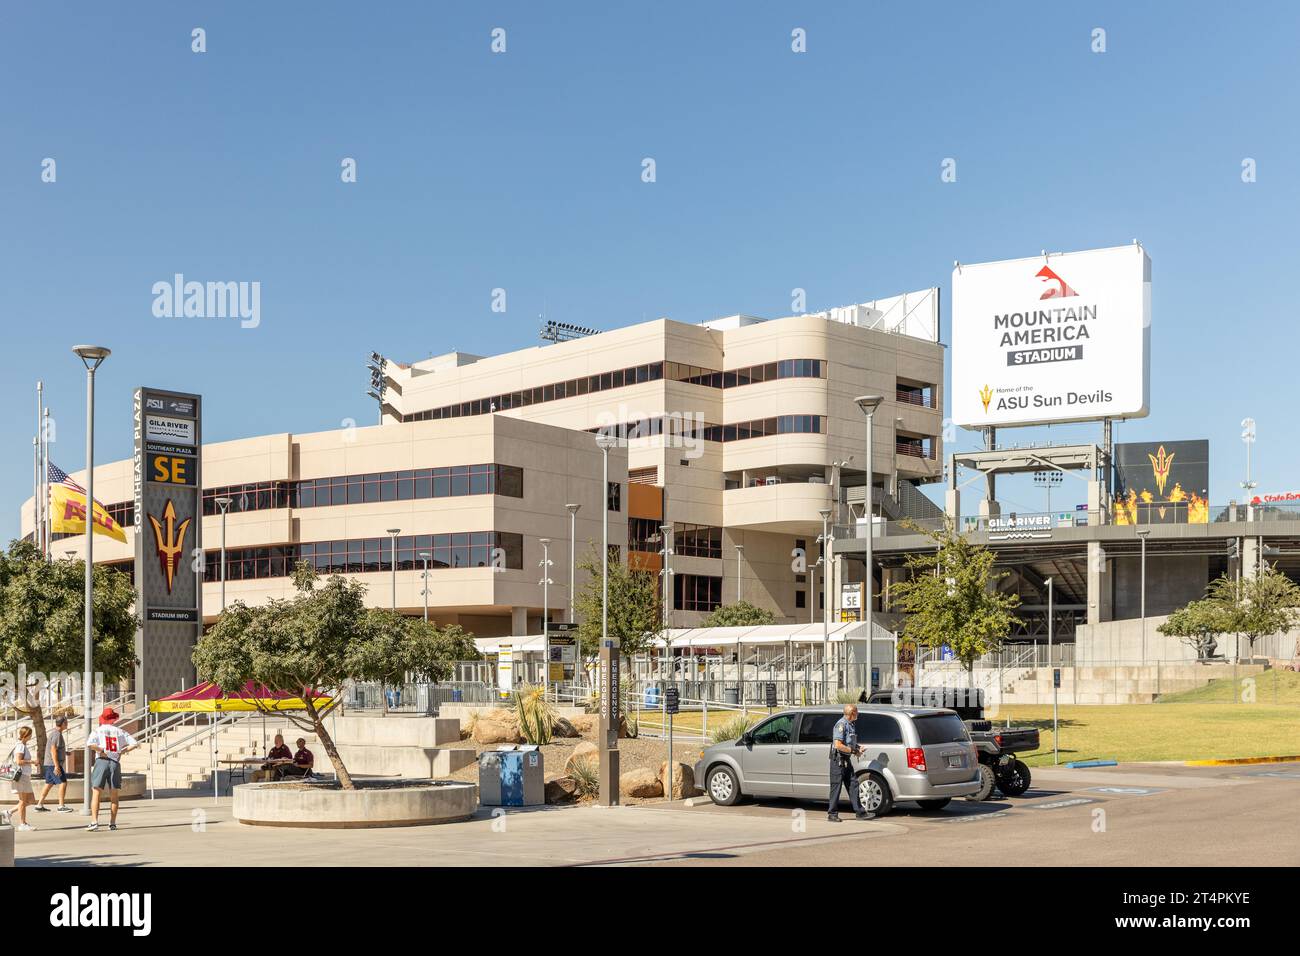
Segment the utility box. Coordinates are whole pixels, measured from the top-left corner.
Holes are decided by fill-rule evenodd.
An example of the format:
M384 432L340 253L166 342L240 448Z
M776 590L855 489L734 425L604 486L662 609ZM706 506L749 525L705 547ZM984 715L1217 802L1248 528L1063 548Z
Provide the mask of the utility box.
M545 801L543 756L536 745L504 745L497 750L483 752L479 757L479 801L482 806L518 807L543 805Z

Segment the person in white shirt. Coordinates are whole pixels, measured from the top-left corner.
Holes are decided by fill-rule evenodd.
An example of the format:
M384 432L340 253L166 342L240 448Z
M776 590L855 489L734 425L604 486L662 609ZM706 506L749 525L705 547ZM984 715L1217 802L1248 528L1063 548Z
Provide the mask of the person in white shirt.
M19 729L11 760L18 768L20 772L18 779L12 782L12 789L16 796L18 823L14 824L15 830L28 831L35 829L26 820L27 807L36 802L31 777L34 764L29 743L33 734L32 727L24 726ZM3 816L3 823L8 824L11 819L11 813L6 811Z
M96 756L91 777L93 792L91 804L91 821L86 830L95 831L99 829L98 816L102 793L105 789L109 790L111 808L109 829L115 831L121 785L120 757L139 746L138 742L126 731L114 725L120 715L110 707L106 707L100 716L100 725L90 736L87 743Z

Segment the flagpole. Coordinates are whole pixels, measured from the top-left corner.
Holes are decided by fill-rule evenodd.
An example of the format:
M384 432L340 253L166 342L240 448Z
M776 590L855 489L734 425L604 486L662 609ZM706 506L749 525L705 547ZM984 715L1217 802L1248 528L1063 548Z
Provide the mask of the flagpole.
M33 505L34 509L33 522L33 542L38 548L42 547L41 537L40 494L39 474L40 462L39 437L34 435L32 440L33 456Z
M43 424L41 435L43 452L42 459L41 478L43 525L43 530L46 558L51 561L53 557L52 538L52 514L50 504L50 494L49 471L50 458L49 437L50 410L47 405L44 409Z
M36 387L37 406L36 411L36 436L34 440L35 462L34 513L33 540L44 556L46 545L44 538L44 508L40 493L43 486L41 473L43 462L42 411L44 407L43 394L43 380L38 380Z

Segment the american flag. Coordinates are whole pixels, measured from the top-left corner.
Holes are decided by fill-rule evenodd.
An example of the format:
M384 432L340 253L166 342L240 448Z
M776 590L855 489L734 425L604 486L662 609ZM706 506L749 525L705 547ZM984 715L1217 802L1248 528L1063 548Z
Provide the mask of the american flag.
M72 490L84 495L85 489L73 480L72 481L71 477L51 461L48 466L48 479L51 484L61 484Z

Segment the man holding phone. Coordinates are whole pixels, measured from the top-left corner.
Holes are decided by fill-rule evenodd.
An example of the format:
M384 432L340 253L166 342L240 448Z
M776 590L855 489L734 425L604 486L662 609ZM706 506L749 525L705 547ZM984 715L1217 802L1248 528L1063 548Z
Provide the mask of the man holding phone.
M828 809L828 822L840 822L838 807L841 788L847 788L856 819L869 819L870 815L862 809L851 757L862 755L863 749L857 742L856 720L859 712L854 704L845 704L844 716L834 725L830 755L830 785Z

